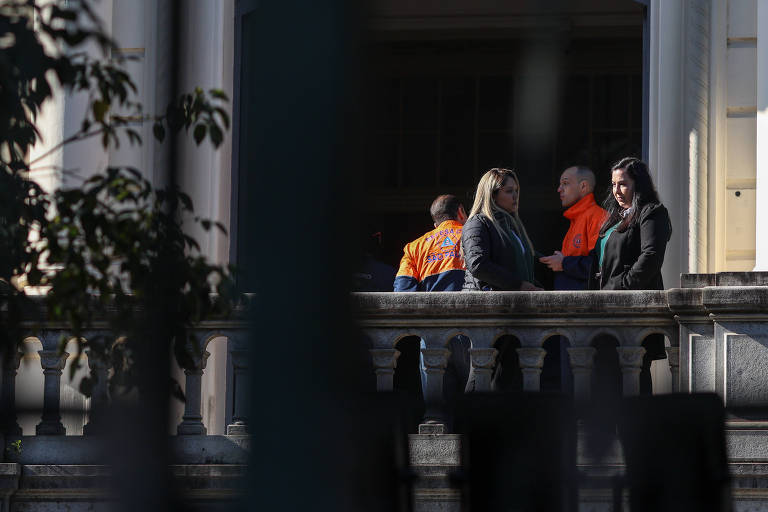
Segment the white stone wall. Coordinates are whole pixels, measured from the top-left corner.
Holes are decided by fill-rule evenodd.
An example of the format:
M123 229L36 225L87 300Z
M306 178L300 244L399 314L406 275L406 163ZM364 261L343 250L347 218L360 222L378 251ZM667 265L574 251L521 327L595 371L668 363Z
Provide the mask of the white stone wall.
M103 149L99 137L69 145L46 156L51 148L79 129L87 99L85 94L73 95L57 89L54 99L46 105L39 120L43 141L31 151L30 159L34 161L32 177L48 190L77 185L84 179L111 166L130 166L138 169L157 186L165 185L169 160L168 143L159 144L152 135L152 123L141 123L138 118L134 127L142 136L143 146L131 146L125 138L118 148ZM101 0L96 6L106 28L110 30L119 47L116 53L132 58L125 64L138 89L133 99L144 104L144 114L162 113L171 99L170 90L172 67L170 51L174 35L171 29L171 3L167 0ZM224 89L232 99L234 40L234 0L189 0L180 2L180 55L178 83L181 91L191 91L197 86ZM176 140L179 185L192 197L197 214L229 225L231 157L231 138L228 133L220 150L213 150L207 142L196 148L190 134L182 133ZM225 432L226 360L226 340L216 340L208 347L211 354L203 380L203 400L204 422L212 435ZM32 350L25 357L19 372L17 395L20 401L32 405L30 392L42 398L42 374L38 357ZM229 261L229 239L216 231L206 233L192 228L203 253L213 261L224 263ZM85 402L76 390L76 384L69 386L65 369L62 385L62 406L71 403L81 408ZM85 416L64 419L69 433L81 433ZM175 403L170 426L173 433L183 414L183 404ZM26 416L21 422L27 434L40 419ZM176 367L174 374L183 387L184 374ZM101 56L95 47L90 50L94 56Z
M182 91L190 91L199 86L206 90L213 88L222 88L232 101L233 95L234 42L234 0L196 0L184 2L179 24L181 45L181 55L179 85ZM191 196L197 215L221 222L226 226L230 226L230 187L232 146L231 132L227 132L223 144L216 151L207 141L198 147L189 135L179 137L177 158L180 186ZM226 431L225 416L226 378L226 340L219 338L209 343L208 350L211 354L203 378L202 392L203 402L203 420L210 434L222 434ZM226 264L229 260L229 238L215 229L206 233L196 227L190 230L200 244L202 252L213 261Z
M756 149L756 122L757 46L756 0L729 0L727 9L726 74L725 87L726 91L725 162L724 182L717 184L725 189L721 195L723 208L716 214L725 216L724 221L725 230L722 237L724 256L720 270L752 270L755 263Z

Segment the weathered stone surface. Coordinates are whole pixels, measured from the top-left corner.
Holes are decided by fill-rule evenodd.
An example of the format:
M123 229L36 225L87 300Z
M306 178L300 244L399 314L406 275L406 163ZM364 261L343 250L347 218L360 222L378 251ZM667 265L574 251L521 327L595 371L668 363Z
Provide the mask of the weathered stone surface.
M111 467L99 465L20 465L21 480L11 496L12 511L99 511L114 510L114 504L110 502L110 479L112 475ZM242 480L246 471L246 465L199 465L171 465L171 471L182 498L195 510L223 510L240 495L242 488Z
M172 458L174 462L185 464L247 464L250 455L251 441L250 436L209 436L176 436L170 438Z
M768 312L768 287L759 287L730 286L726 287L711 287L703 289L702 302L709 312L714 313L724 313L737 312L741 314L750 313L764 313Z
M726 403L730 406L768 406L768 326L762 334L740 335L735 334L727 336L725 340L726 362Z
M106 491L109 487L109 480L112 474L109 467L100 465L71 465L50 464L46 465L23 465L20 486L26 491L35 490L54 489L61 490L88 489L87 493L91 494L99 490L106 495Z
M680 275L680 288L702 288L708 286L715 286L716 284L717 274L712 274L685 273Z
M98 436L23 436L21 446L21 453L14 457L16 462L27 465L106 465L110 463L109 440ZM215 436L211 435L201 436L194 435L190 436L170 436L169 441L171 446L172 460L177 463L188 464L245 464L249 456L250 444L250 436Z
M733 462L757 462L768 463L768 430L726 430L726 446L729 460Z
M687 348L689 351L691 363L690 368L690 391L695 392L712 392L716 391L716 373L715 369L716 357L714 337L702 336L692 336L689 341Z
M710 274L681 274L681 288L701 288L709 286L768 286L768 272L721 272Z
M591 315L606 317L610 315L635 315L646 316L654 314L670 315L665 291L646 290L642 291L597 291L588 293L567 291L549 292L452 292L406 293L372 292L351 294L353 311L359 316L393 317L404 318L415 316L443 317L470 316L540 317L547 316L581 317Z
M409 449L411 465L414 466L435 465L446 466L458 466L460 463L460 440L461 436L456 434L434 435L422 435L416 434L409 436Z
M421 489L414 492L414 512L460 512L461 508L461 494L457 491L449 489L445 490L425 490Z
M107 443L106 439L96 436L83 437L79 436L21 436L21 452L17 454L12 451L7 453L8 458L25 465L54 465L105 464L109 462L106 458L110 452L107 448Z
M171 467L172 473L182 489L191 490L215 490L230 491L237 490L242 484L241 480L245 477L247 466L243 465L228 464L220 465L199 465L195 464L191 465L176 465Z
M676 288L667 291L667 299L669 308L673 313L680 314L705 314L705 312L702 300L703 292L702 288Z
M427 435L446 434L447 430L446 425L442 423L424 423L418 425L418 434Z

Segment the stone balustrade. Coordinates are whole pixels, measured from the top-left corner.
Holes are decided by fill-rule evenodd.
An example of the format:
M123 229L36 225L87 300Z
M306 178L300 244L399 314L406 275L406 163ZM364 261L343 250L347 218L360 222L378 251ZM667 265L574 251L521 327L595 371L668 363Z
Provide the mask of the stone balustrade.
M590 396L596 351L594 342L603 335L614 338L626 395L638 394L640 366L644 352L641 343L650 334L663 334L667 339L667 358L672 380L671 392L718 392L728 409L725 438L732 481L733 509L768 507L768 384L768 273L724 273L720 274L681 276L682 287L661 291L614 292L592 291L577 292L361 293L352 296L352 310L369 346L379 391L391 390L398 361L398 342L408 336L418 336L426 342L422 352L427 370L425 391L426 417L434 416L442 404L442 382L449 355L450 339L460 333L471 340L470 357L479 390L489 390L498 352L494 343L505 335L513 335L519 343L518 358L525 390L538 391L546 340L557 334L571 342L567 352L574 379L574 398L585 401ZM414 489L415 510L459 510L459 492L451 483L451 473L460 469L461 436L428 426L410 437L411 467L421 476ZM623 458L616 439L601 460L592 460L580 445L577 467L590 483L579 491L580 510L611 510L612 488L601 488L601 477L611 479L623 471Z
M477 390L488 391L498 351L494 344L501 336L512 335L520 342L517 350L524 390L537 392L545 353L544 341L557 334L569 340L568 357L574 377L574 392L577 399L586 400L590 395L596 338L610 336L616 343L625 396L638 394L640 368L645 349L640 345L648 335L661 334L667 338L667 359L672 377L672 392L715 391L723 397L727 405L768 405L768 286L756 281L765 278L761 272L744 275L720 274L718 279L692 275L683 276L683 288L655 291L463 292L415 293L359 293L352 296L353 311L370 347L378 390L391 391L398 358L397 343L406 336L419 336L426 344L421 350L427 374L424 393L427 417L434 416L442 400L442 379L450 353L448 341L460 333L471 340L470 359L477 376ZM747 286L723 286L746 280Z
M639 372L645 350L640 344L650 334L662 334L668 338L671 353L678 348L678 325L669 307L666 291L618 292L594 292L455 292L425 293L360 293L353 296L354 311L369 343L379 391L391 390L398 355L397 344L405 336L418 336L424 340L426 348L421 349L428 379L424 396L428 412L439 405L442 395L442 379L450 352L447 347L448 341L456 335L465 335L471 342L470 359L477 376L477 391L488 391L497 354L495 342L504 335L514 336L519 342L517 350L525 391L538 391L545 353L544 342L552 336L563 336L570 342L569 357L574 374L576 398L587 399L590 394L591 373L595 350L593 343L598 337L609 336L615 340L624 381L624 394L633 395L639 392Z
M177 428L178 436L208 437L202 414L202 380L209 354L205 347L215 338L226 338L227 425L226 435L248 437L248 383L247 347L249 335L247 313L244 309L233 312L232 317L208 320L196 326L192 333L197 345L190 350L189 367L183 368L185 400L183 417ZM42 320L45 316L44 304L41 299L34 303L22 324L24 339L35 338L43 347L38 352L43 378L43 403L40 420L35 429L35 436L24 436L22 442L27 448L22 459L34 451L35 439L62 437L61 447L77 442L63 438L80 437L69 435L62 421L60 403L62 372L69 354L61 349L61 342L70 336L66 325ZM99 352L103 354L103 343L109 338L106 324L97 319L89 329L83 332L83 337L87 342L85 352L88 367L96 378L91 397L87 423L83 427L83 436L96 436L104 433L102 426L104 413L110 402L108 380L110 361L91 352L100 343L102 348ZM16 415L16 377L23 354L20 349L0 356L0 440L4 435L6 443L23 436ZM82 456L76 456L68 463L86 463ZM244 461L246 457L239 457L238 463ZM36 464L45 461L30 460ZM0 451L0 463L4 457Z

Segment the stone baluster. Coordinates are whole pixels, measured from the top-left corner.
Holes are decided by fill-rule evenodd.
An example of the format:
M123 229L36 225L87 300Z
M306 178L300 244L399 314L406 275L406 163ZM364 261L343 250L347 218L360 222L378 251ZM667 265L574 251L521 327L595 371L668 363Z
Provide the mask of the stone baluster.
M15 348L7 352L2 360L2 379L0 391L0 433L4 433L10 436L21 436L22 430L17 421L15 402L15 382L22 355Z
M645 353L645 348L637 346L632 347L619 347L616 349L618 353L620 366L623 378L623 396L635 396L639 395L640 387L639 377L641 370L643 357Z
M209 351L204 350L199 354L190 354L192 361L193 367L184 369L185 377L185 409L182 421L177 428L178 435L204 435L208 432L202 421L202 376L208 359L210 355Z
M571 347L567 349L574 378L574 395L577 401L587 401L591 396L591 381L596 350L594 347Z
M248 363L249 355L247 351L243 350L232 350L230 354L233 372L232 379L234 390L232 423L227 426L227 435L248 435L247 419L248 415L248 404L249 396L248 389L250 385L248 373Z
M425 406L425 421L442 421L444 416L442 411L443 399L443 380L448 361L450 354L450 350L443 348L422 348L421 353L423 357L426 374L426 389L423 390Z
M370 352L376 376L376 381L377 391L382 392L393 391L393 381L397 360L400 355L399 350L393 349L370 349Z
M39 351L44 377L43 411L41 421L36 427L36 435L65 435L65 428L61 422L60 405L60 386L62 371L65 366L69 353L56 350L48 350L44 349ZM44 347L48 344L43 340Z
M491 391L491 381L496 362L496 358L498 354L498 350L494 348L471 348L469 351L472 367L474 371L475 381L475 387L474 391L483 392Z
M520 366L523 376L523 389L526 391L540 391L540 377L544 359L546 352L544 348L529 347L517 348L517 352L519 356Z
M676 346L671 347L666 347L672 380L672 392L675 393L680 391L680 349Z
M88 414L89 420L87 424L83 426L83 435L89 435L100 434L104 432L103 425L104 418L109 402L108 372L111 366L105 356L96 354L92 351L88 351L88 364L94 384L91 393L90 405Z

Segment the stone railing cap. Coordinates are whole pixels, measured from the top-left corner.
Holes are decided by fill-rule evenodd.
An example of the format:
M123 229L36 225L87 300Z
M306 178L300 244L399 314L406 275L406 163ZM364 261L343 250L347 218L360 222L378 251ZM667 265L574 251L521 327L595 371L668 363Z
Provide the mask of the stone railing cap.
M670 316L666 291L649 290L645 291L589 291L495 292L438 292L422 293L372 292L351 294L353 315L362 316L424 316L445 317L459 314L477 316L556 316L572 317L617 315L630 316Z

